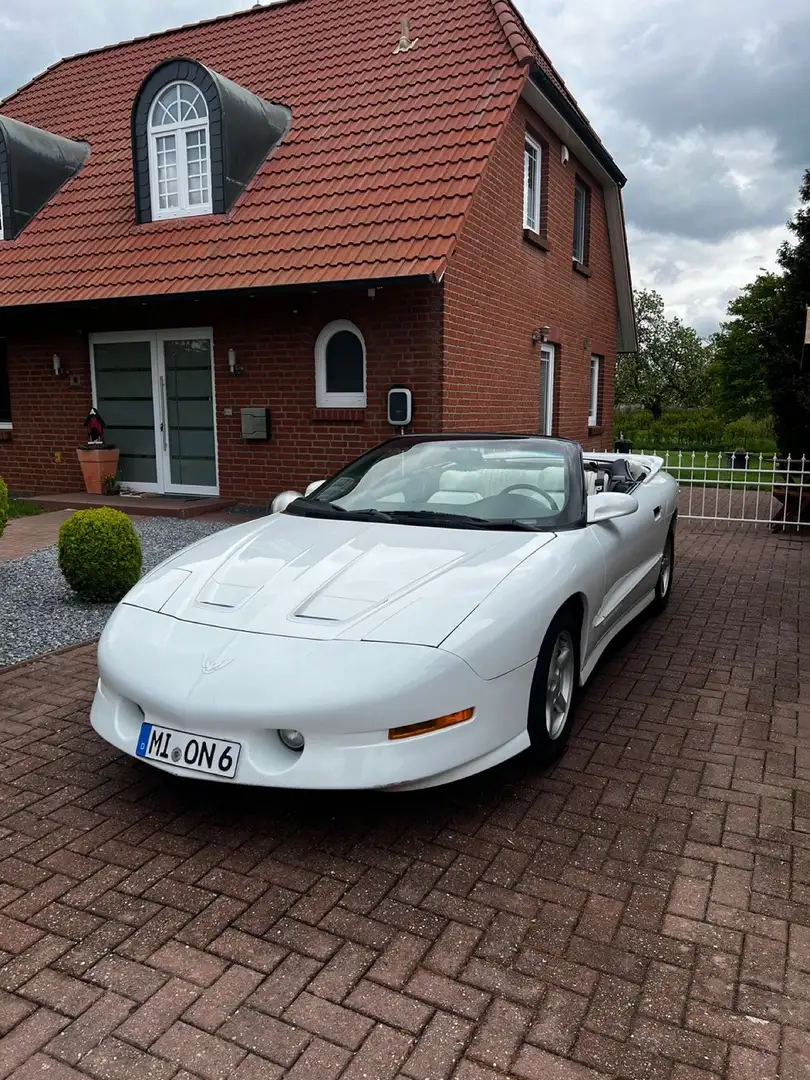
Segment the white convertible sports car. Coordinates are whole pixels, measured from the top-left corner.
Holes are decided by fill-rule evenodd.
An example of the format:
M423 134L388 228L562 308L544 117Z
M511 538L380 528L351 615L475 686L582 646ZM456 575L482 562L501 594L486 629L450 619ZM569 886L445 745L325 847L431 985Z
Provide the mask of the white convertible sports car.
M454 435L396 437L360 457L329 480L276 498L271 516L220 532L193 545L148 574L121 602L105 628L98 651L99 681L91 716L94 729L117 748L168 772L251 785L327 789L410 789L441 784L477 773L529 748L545 762L562 752L570 732L573 699L611 639L650 604L663 608L672 588L678 486L656 457L583 453L577 442L532 436Z

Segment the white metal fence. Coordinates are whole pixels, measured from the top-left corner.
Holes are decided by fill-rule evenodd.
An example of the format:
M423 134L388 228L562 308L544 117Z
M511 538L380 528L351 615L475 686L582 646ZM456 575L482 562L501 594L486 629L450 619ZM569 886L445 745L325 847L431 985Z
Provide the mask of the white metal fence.
M745 523L757 526L768 526L775 530L797 530L810 524L810 458L782 458L774 455L716 452L711 453L688 451L637 451L633 453L651 453L664 458L664 467L680 484L679 514L680 518L718 522Z

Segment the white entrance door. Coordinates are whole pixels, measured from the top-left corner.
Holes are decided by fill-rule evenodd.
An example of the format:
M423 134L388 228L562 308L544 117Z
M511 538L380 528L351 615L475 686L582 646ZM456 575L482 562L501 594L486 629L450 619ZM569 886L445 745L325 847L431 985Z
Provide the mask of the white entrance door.
M552 435L553 415L555 350L553 345L542 344L540 355L540 434L548 436Z
M104 421L106 439L120 448L119 481L131 490L172 494L217 495L218 477L211 329L178 330L91 335L90 339L94 403Z

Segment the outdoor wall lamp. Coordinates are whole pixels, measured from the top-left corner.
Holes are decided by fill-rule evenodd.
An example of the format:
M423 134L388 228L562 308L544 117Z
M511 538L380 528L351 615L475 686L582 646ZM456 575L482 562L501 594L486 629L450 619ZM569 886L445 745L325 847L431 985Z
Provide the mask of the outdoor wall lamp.
M236 355L234 349L229 349L227 355L229 371L229 374L233 376L242 374L243 368L236 363Z
M543 326L533 331L532 336L532 342L535 346L539 341L543 343L547 343L550 335L550 326Z
M59 377L66 373L65 369L62 366L61 357L57 354L53 354L53 365L54 375Z

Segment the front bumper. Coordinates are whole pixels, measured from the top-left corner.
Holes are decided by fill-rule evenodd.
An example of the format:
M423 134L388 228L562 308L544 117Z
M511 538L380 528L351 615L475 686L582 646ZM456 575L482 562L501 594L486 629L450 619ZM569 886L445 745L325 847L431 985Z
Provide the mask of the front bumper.
M242 748L235 779L219 781L249 785L322 790L425 787L461 778L503 761L527 747L526 719L533 664L490 681L480 679L460 658L440 650L419 646L340 641L317 641L242 633L178 621L167 616L122 605L109 622L99 646L99 682L91 713L92 726L106 741L133 756L142 722L240 743ZM428 720L473 706L475 717L455 727L394 742L388 740L388 729ZM298 754L282 744L277 731L287 728L304 733L305 749ZM147 762L175 775L198 775L165 763Z

